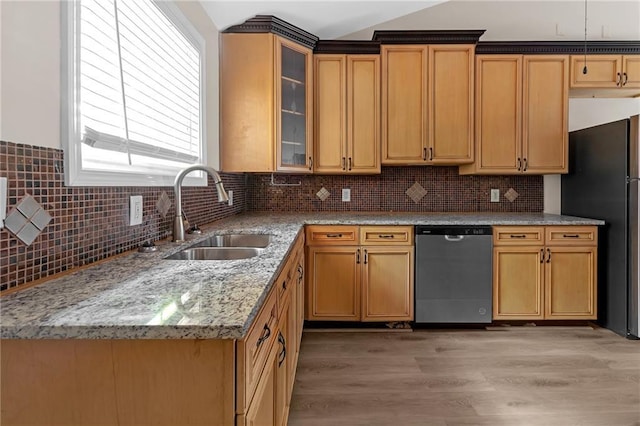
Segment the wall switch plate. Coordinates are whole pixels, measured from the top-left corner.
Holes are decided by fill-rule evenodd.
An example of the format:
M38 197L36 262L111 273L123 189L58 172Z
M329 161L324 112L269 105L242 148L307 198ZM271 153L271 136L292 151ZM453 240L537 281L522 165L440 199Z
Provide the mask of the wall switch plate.
M227 190L228 199L228 203L226 203L230 206L233 206L233 192L234 191L230 190L228 192Z
M6 211L8 202L7 199L7 177L0 177L0 229L4 229L4 221L6 217Z
M491 189L490 196L490 201L493 202L499 202L500 200L500 190L498 189Z
M351 201L351 197L350 190L349 188L343 188L342 191L342 201L345 202L349 202Z
M142 223L143 211L143 196L130 196L129 226L138 225Z

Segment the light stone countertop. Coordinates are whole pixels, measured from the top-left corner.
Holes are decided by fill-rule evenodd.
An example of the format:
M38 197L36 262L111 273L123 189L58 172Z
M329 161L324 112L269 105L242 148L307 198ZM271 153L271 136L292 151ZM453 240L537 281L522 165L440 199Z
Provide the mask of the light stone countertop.
M242 214L218 221L204 227L202 235L192 237L185 243L161 243L156 253L129 253L64 275L41 284L0 298L0 337L16 339L157 339L165 338L188 339L240 339L244 337L279 273L295 239L304 224L403 225L603 225L604 221L566 216L529 213L323 213L281 214L257 213ZM248 233L272 234L272 243L256 257L241 260L219 261L200 261L168 260L164 258L213 234Z

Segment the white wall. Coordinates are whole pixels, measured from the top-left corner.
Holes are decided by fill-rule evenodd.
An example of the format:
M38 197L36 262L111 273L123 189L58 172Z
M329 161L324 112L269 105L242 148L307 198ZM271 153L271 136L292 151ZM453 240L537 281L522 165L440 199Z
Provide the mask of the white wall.
M60 116L59 112L60 94L60 9L58 1L0 1L0 55L1 78L0 83L0 139L13 142L41 146L60 148Z
M626 118L640 113L640 98L607 99L573 98L569 100L569 112L568 123L569 131L582 129ZM544 212L559 214L561 210L561 175L549 175L544 177Z
M0 0L0 140L61 149L60 126L60 42L60 0L30 1L21 0L15 1ZM207 63L206 93L207 151L209 164L217 168L219 164L218 133L219 104L218 99L218 31L198 1L181 1L176 4L205 39Z

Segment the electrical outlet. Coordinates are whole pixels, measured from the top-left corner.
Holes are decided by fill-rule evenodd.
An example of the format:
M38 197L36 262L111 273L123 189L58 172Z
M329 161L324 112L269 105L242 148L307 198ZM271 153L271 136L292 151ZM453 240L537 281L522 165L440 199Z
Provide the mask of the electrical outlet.
M342 191L342 201L345 202L349 202L351 201L351 197L350 190L349 188L343 188Z
M490 196L490 201L493 202L499 202L500 200L500 190L498 189L491 189Z
M6 217L6 210L8 202L7 199L7 177L0 177L0 229L4 228L4 220Z
M231 190L227 191L228 199L228 204L229 206L233 206L233 192L234 191Z
M142 223L143 211L143 196L130 196L129 226L138 225Z

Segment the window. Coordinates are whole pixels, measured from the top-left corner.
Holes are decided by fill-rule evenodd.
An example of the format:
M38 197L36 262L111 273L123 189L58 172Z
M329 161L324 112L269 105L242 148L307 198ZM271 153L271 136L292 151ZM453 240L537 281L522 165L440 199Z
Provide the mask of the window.
M86 186L103 185L172 185L177 172L188 165L205 162L204 123L204 41L174 5L169 2L157 2L150 0L84 0L62 3L67 9L63 16L63 30L67 30L63 62L63 81L66 77L62 100L63 122L63 143L65 147L65 177L68 185ZM189 179L188 184L206 184L206 176Z

